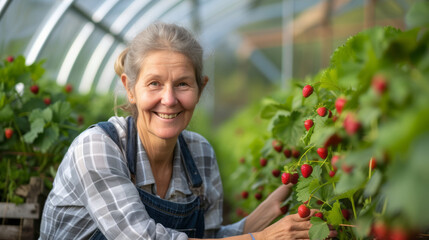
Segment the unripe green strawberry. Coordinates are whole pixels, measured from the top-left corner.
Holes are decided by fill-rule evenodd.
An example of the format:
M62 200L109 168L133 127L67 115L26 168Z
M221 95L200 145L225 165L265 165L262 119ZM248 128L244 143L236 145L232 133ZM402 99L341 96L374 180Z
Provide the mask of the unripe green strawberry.
M311 85L308 85L304 86L303 90L303 94L304 98L306 98L310 96L313 92L313 87Z
M304 178L308 178L311 174L313 170L312 166L308 164L303 164L301 167L301 171L302 175Z
M298 213L301 218L305 218L309 216L310 214L310 209L305 205L303 204L299 206L298 209Z
M305 120L304 125L307 131L311 128L314 124L313 120L309 119L307 120Z

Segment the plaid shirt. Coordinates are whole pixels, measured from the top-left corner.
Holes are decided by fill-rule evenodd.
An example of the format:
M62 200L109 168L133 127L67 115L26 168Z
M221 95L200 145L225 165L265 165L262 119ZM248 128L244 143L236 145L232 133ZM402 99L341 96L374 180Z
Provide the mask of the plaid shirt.
M94 127L85 131L76 138L70 147L63 160L56 175L53 188L50 193L44 207L40 232L40 239L88 239L98 227L108 239L155 239L159 240L182 239L188 239L186 234L178 232L155 223L148 215L141 201L135 185L131 182L124 149L120 149L100 127ZM184 130L183 134L203 181L205 195L209 203L209 207L205 214L205 238L212 237L217 238L242 234L245 220L226 226L221 226L222 220L223 190L215 154L210 144L203 137L196 133ZM194 197L188 186L188 182L181 158L180 148L176 146L174 153L172 178L165 199L174 202L189 202ZM138 147L137 152L136 179L136 185L149 193L156 194L155 182L147 155L137 134ZM126 146L126 119L121 117L113 117L108 120L115 125L123 146Z

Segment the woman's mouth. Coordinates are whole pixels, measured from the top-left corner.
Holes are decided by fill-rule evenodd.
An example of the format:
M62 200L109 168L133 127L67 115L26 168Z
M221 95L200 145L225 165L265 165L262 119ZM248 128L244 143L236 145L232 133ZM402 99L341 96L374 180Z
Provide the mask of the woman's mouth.
M161 118L166 119L172 119L178 116L181 112L172 114L158 113L155 112L155 114Z

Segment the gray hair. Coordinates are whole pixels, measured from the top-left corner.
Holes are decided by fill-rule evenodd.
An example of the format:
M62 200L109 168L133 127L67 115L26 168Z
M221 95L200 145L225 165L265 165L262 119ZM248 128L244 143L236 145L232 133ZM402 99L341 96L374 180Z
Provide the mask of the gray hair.
M141 64L149 52L156 50L167 50L180 53L186 56L192 63L195 71L195 75L200 94L201 94L203 83L203 78L202 74L203 68L203 50L201 46L192 34L188 30L183 27L173 24L157 22L150 25L133 39L129 45L118 57L115 63L115 72L120 76L124 73L127 75L128 85L130 89L134 91L137 78L140 73ZM133 116L136 121L138 114L137 107L129 102L121 107L122 109L128 112Z

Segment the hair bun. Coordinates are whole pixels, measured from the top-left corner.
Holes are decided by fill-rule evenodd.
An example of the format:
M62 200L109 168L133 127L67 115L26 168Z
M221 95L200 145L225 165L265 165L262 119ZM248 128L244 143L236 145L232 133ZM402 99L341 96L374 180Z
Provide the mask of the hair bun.
M114 69L117 75L120 76L124 73L124 67L126 56L129 50L128 46L127 48L124 49L118 57L114 65Z

